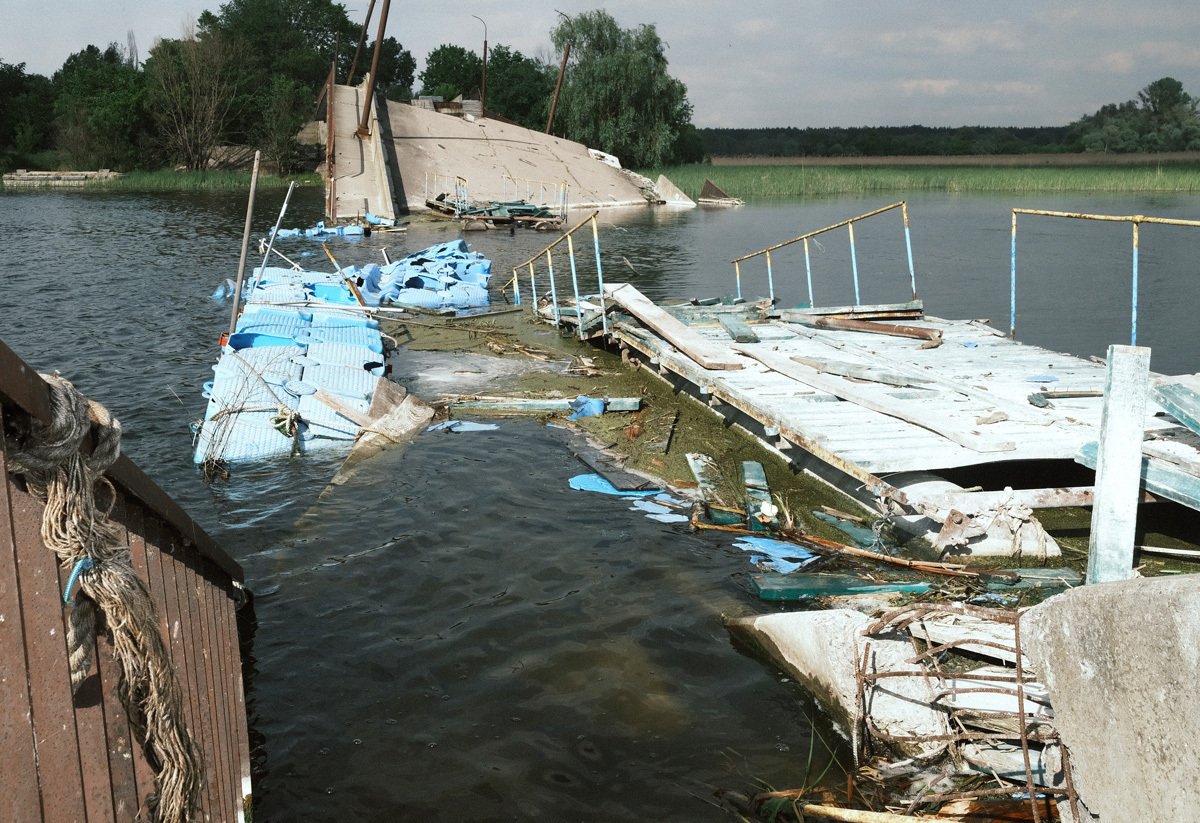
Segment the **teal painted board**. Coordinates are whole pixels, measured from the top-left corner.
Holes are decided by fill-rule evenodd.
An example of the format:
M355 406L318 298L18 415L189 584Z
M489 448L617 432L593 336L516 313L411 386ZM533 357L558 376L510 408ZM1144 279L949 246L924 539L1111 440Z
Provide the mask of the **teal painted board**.
M874 581L851 575L765 574L751 576L753 586L760 599L768 601L794 602L813 598L873 593L926 593L932 589L932 584L922 581Z
M1200 433L1200 394L1197 390L1200 386L1200 382L1193 376L1187 376L1190 380L1186 378L1154 386L1153 391L1156 401L1173 417L1192 431Z
M1140 473L1144 490L1200 511L1200 476L1192 474L1164 461L1142 457ZM1093 441L1082 445L1076 457L1076 461L1095 470L1097 459L1098 443Z
M760 342L758 337L747 323L737 316L722 314L717 317L718 322L734 341L741 343L755 343Z
M742 477L745 488L745 496L746 522L751 531L768 531L779 526L777 518L774 514L764 520L760 515L766 508L773 505L763 466L756 461L743 461L741 465Z

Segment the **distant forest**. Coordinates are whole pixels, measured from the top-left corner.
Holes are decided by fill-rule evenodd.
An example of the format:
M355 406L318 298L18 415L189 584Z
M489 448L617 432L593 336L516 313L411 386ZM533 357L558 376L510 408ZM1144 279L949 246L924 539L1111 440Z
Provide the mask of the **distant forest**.
M1077 124L1051 127L930 127L917 125L892 127L808 128L785 127L749 129L721 128L702 128L698 130L708 155L717 157L744 156L796 157L935 156L1084 152L1083 131Z
M1200 99L1187 94L1179 80L1166 76L1147 85L1131 100L1106 106L1067 125L1050 127L930 127L917 125L896 127L713 129L697 129L708 156L825 157L936 156L1054 153L1111 153L1200 151Z

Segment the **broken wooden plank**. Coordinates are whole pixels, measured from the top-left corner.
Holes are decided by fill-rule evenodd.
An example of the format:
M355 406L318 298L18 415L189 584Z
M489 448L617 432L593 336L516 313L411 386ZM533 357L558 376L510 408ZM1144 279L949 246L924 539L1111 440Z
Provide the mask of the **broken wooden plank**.
M934 384L931 379L908 375L880 367L842 361L793 355L791 359L818 371L844 377L904 387L920 387Z
M340 400L338 396L325 389L317 389L313 395L314 399L329 407L338 414L361 428L368 426L371 422L371 417L348 406ZM387 382L380 378L380 384Z
M734 344L733 349L756 360L772 370L805 384L829 393L867 409L905 421L934 432L958 444L977 452L994 452L1011 451L1016 448L1015 443L957 427L944 415L938 413L936 407L924 401L895 400L889 403L840 377L822 374L813 369L784 356L759 347Z
M1161 382L1153 387L1154 398L1170 415L1193 432L1200 433L1200 375L1185 375Z
M1171 500L1193 509L1200 510L1200 477L1177 466L1160 460L1143 456L1139 473L1144 490L1157 496ZM1097 463L1098 443L1094 441L1085 444L1080 448L1075 458L1077 462L1094 469Z
M389 446L403 443L425 427L434 414L434 409L406 391L405 387L381 377L377 383L367 417L350 453L332 482L337 484L349 477L349 468Z
M825 306L802 308L781 309L778 313L779 318L785 321L816 316L841 316L862 319L914 319L923 316L923 301L919 299L906 302L892 304Z
M530 398L475 395L454 400L449 403L450 410L464 410L509 413L527 413L534 414L572 411L571 403L575 398ZM641 398L630 398L606 398L605 403L605 412L637 412L641 406Z
M942 338L942 330L919 326L835 317L821 316L807 317L797 316L787 321L822 329L851 331L926 340L940 342Z
M576 458L594 472L602 476L618 491L642 491L659 488L653 481L624 469L614 456L598 448L587 445L574 444L571 448Z
M724 314L717 317L720 325L733 340L740 343L758 343L759 339L750 326L739 317L729 314Z
M605 294L613 301L632 314L687 356L706 369L715 370L730 370L744 368L741 360L731 356L727 350L712 343L657 306L630 284L605 285Z
M711 522L717 525L744 525L745 514L726 503L719 492L719 473L711 457L698 453L688 453L686 457L689 467L697 483Z
M745 493L746 522L751 531L766 531L778 527L778 520L763 466L758 461L742 461L741 470Z

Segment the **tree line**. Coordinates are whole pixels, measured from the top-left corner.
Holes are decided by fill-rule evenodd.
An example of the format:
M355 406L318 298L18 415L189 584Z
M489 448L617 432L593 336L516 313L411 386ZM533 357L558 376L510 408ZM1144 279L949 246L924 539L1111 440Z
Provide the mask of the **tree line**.
M121 171L170 167L206 170L222 145L261 148L268 163L285 173L295 170L300 157L296 134L313 115L317 96L334 64L339 82L358 82L369 65L374 43L367 41L353 76L349 77L362 30L334 0L229 0L216 11L205 11L181 38L157 40L143 62L131 34L127 44L89 45L68 57L51 78L26 72L24 65L0 61L0 169L107 168ZM552 132L615 154L634 167L697 161L704 157L684 85L669 75L664 45L652 24L623 29L606 11L592 11L565 18L549 33L556 50L570 49ZM381 43L375 89L390 100L406 100L416 95L478 97L483 83L483 60L478 53L451 43L433 49L419 75L413 55L392 36ZM560 67L498 44L487 53L487 111L532 129L545 130Z
M178 167L208 169L222 145L260 148L269 164L286 174L297 168L302 156L295 136L314 113L317 96L333 65L339 82L359 82L375 47L335 0L228 0L215 11L205 11L181 38L157 40L143 61L131 34L126 44L90 45L69 56L51 77L26 72L24 64L9 64L0 57L0 169L109 168L121 171ZM535 130L546 129L554 105L552 133L616 155L633 168L700 162L711 156L863 156L1185 151L1200 150L1200 121L1196 100L1172 77L1156 80L1127 102L1110 105L1059 128L927 127L696 129L685 85L670 74L665 46L652 23L623 28L604 10L564 16L548 34L555 53L567 55L558 102L553 103L560 67L501 44L487 50L487 112ZM391 36L380 43L376 89L391 101L419 95L479 97L484 85L482 55L461 45L446 43L430 51L419 74L414 56ZM360 38L366 43L357 65L353 65Z
M817 128L786 127L749 129L705 128L698 131L708 156L840 157L935 156L1097 152L1110 153L1200 151L1200 116L1197 112L1198 100L1185 92L1180 81L1167 76L1147 85L1132 101L1105 105L1095 113L1063 126L1037 127L930 127L918 125L891 127Z

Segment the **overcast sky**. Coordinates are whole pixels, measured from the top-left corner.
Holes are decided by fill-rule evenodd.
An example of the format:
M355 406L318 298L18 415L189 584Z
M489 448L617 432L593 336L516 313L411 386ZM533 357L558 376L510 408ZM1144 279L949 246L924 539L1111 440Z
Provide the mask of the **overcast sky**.
M1063 125L1108 103L1131 99L1147 84L1165 75L1179 79L1189 93L1200 96L1200 2L1181 0L1050 2L943 0L938 2L774 0L614 0L603 5L624 28L653 23L666 44L670 72L687 85L697 126L1011 125ZM0 61L26 64L27 71L51 75L68 55L90 44L126 43L131 30L143 58L158 37L176 37L204 9L218 10L218 0L62 0L36 3L25 0L0 0ZM557 18L555 9L571 14L601 6L599 2L508 0L442 3L393 1L387 30L416 56L419 72L430 49L451 42L480 51L485 19L490 44L506 44L528 55L554 61L548 33ZM352 20L363 20L368 0L345 3Z

